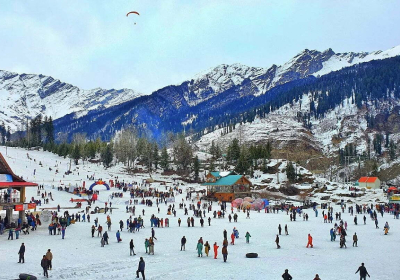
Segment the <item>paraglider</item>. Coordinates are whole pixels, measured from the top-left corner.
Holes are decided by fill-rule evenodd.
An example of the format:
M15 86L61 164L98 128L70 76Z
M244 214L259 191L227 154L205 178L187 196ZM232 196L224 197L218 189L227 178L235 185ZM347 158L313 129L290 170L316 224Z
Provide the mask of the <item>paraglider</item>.
M139 13L135 11L130 11L132 12L128 12L126 15L128 18L128 15L133 13L139 15L141 15Z
M139 13L135 11L130 11L132 12L128 12L126 15L128 18L129 14L134 14L141 15ZM136 26L136 21L135 24Z

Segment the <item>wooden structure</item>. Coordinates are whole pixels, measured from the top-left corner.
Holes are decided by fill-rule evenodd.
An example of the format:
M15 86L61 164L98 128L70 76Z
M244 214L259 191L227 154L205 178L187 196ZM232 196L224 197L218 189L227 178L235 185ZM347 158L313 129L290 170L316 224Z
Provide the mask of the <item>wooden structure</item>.
M243 175L238 175L233 172L211 172L206 175L206 182L201 185L208 187L207 188L207 197L214 198L220 201L230 202L236 198L242 196L246 196L250 195L250 190L253 184Z
M358 184L359 188L376 189L380 189L381 183L381 182L378 177L362 177L358 180Z
M39 186L35 183L27 182L22 179L13 173L10 167L1 153L0 154L0 210L5 210L8 218L8 223L11 224L12 215L14 210L19 211L19 217L23 222L24 218L24 210L28 208L28 204L24 205L26 196L25 189L27 187L35 187Z

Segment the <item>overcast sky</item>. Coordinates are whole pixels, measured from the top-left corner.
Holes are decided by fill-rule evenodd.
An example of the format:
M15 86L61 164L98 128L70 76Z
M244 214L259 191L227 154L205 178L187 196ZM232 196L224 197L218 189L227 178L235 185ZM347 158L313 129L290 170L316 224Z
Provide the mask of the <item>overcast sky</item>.
M171 84L178 84L200 72L220 64L240 63L250 66L269 67L273 64L282 64L305 48L323 51L330 47L336 52L386 50L400 44L400 0L394 0L296 0L131 0L127 1L109 0L39 0L0 0L0 69L24 73L32 73L49 75L85 89L100 87L105 88L131 88L140 92L148 93ZM128 11L138 11L140 16L133 14L126 18Z

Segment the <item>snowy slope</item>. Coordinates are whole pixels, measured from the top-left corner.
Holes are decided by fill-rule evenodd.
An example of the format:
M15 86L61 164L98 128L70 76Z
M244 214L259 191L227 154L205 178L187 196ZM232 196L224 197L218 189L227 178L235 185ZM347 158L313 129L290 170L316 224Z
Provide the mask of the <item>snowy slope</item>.
M29 235L21 235L19 240L7 241L7 234L0 235L0 279L17 279L19 273L31 273L43 279L40 263L43 254L50 248L53 253L53 270L49 271L50 279L82 279L86 280L103 279L130 279L135 277L139 257L143 257L146 263L146 279L153 279L241 279L251 279L255 277L269 279L280 279L285 269L296 279L312 279L317 272L323 280L340 279L359 279L358 275L354 274L361 262L365 262L372 279L387 280L397 278L398 269L387 269L387 258L377 256L377 251L390 258L393 263L400 261L396 246L400 229L400 222L387 214L379 220L380 229L376 229L371 219L367 216L367 225L362 225L362 216L358 217L359 225L354 225L352 216L345 211L341 216L348 224L347 249L340 249L338 237L335 242L330 242L329 231L333 224L325 224L321 218L323 209L318 208L319 214L317 218L311 209L304 210L309 216L309 221L305 221L299 216L296 222L291 222L285 211L278 214L251 212L249 220L244 213L239 213L238 223L229 223L228 219L212 219L211 226L199 227L199 220L195 218L195 227L188 228L185 222L187 218L177 204L184 199L186 187L191 186L200 189L198 185L182 185L183 195L177 195L175 206L177 217L166 216L167 205L161 204L159 215L156 207L137 206L136 214L145 209L145 229L133 234L127 233L124 228L121 235L122 242L117 244L115 236L119 219L125 221L130 216L125 211L126 197L113 199L112 228L109 232L110 242L104 248L100 248L100 237L92 238L90 232L91 223L78 222L67 228L65 240L61 239L60 235L52 236L47 233L47 222ZM63 178L63 173L68 167L69 160L44 152L8 148L7 155L4 147L0 147L0 151L16 174L45 185L46 192L51 191L55 200L38 208L55 207L58 203L62 207L71 207L69 199L77 196L51 189L51 185L67 184L79 184L89 175L93 174L106 180L118 176L128 182L139 181L146 175L131 176L122 172L119 166L106 171L100 166L93 164L80 165L79 172L73 167L73 174ZM233 245L228 246L228 262L223 263L220 246L217 260L213 259L211 250L209 257L198 257L195 249L197 241L201 236L212 245L215 241L221 246L224 229L230 234L234 226L239 230L240 236ZM149 218L151 214L170 219L170 228L156 228L155 255L145 255L144 240L151 235ZM289 235L280 235L281 250L277 250L274 242L279 224L288 226ZM18 251L22 241L26 244L25 264L18 264ZM102 206L104 201L108 201L110 192L99 186L100 196L97 205ZM368 191L367 196L353 201L359 203L369 203L374 199L381 196ZM308 233L312 233L314 248L305 249ZM134 240L136 256L129 256L129 239ZM359 240L357 249L351 246L353 232L357 232ZM180 240L183 235L187 237L186 251L180 251ZM258 252L259 258L250 260L244 257L247 252ZM91 219L98 217L100 223L105 226L106 214L91 215ZM389 235L385 236L382 230L384 222L389 221L390 227ZM35 188L28 190L27 197L38 198ZM173 178L155 175L157 179L164 179L170 187ZM53 167L57 162L61 173L50 172L48 167ZM251 235L250 243L246 245L244 237L247 230ZM339 206L331 204L334 212L340 211ZM177 220L180 216L183 224L178 228ZM26 156L27 151L33 160L28 160ZM219 208L213 202L213 211ZM68 209L71 214L80 211ZM35 178L32 174L35 168L37 172ZM38 166L41 160L43 167ZM4 216L4 212L0 211L0 215Z
M74 112L80 115L85 115L88 111L103 107L108 108L142 95L134 90L126 89L117 90L113 89L109 90L100 89L84 90L48 76L31 74L21 74L0 70L0 120L2 120L14 130L20 127L22 123L26 122L26 117L33 118L40 114L44 116L51 116L54 120Z

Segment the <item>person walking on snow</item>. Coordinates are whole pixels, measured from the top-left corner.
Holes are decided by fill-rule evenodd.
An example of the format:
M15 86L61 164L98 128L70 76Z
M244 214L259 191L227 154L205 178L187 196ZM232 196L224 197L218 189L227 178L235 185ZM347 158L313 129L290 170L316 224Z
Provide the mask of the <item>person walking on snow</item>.
M228 254L227 247L227 246L223 246L222 251L224 263L225 261L226 263Z
M354 246L357 247L358 237L356 233L354 233L353 238L353 248Z
M250 232L246 232L245 239L246 237L246 243L249 243L249 238L252 236L248 233Z
M313 247L313 242L312 244L313 239L311 235L312 234L308 234L308 242L306 247L307 249L310 245L311 247L312 249Z
M145 247L146 253L148 253L149 243L149 241L146 237L145 241L144 245L145 243Z
M151 231L153 241L154 239L157 240L157 238L155 236L155 231L153 227Z
M293 279L291 275L288 273L288 269L285 269L285 272L282 276L283 279L286 280L292 280Z
M145 267L145 263L142 256L141 258L140 256L140 260L138 266L138 270L136 272L136 276L137 274L136 278L139 278L139 273L141 273L143 280L145 280L145 273L144 275Z
M123 240L120 238L120 231L118 230L116 234L117 241L118 243Z
M24 263L24 259L25 247L24 243L22 243L19 250L18 255L19 253L19 262L17 263L22 263L20 262Z
M360 280L366 280L366 279L367 274L369 278L370 277L369 273L368 273L366 268L365 267L363 262L361 265L355 273L356 275L359 271L360 276Z
M279 240L279 236L277 233L276 237L275 242L277 246L277 249L280 249Z
M46 258L48 262L48 270L52 270L52 264L53 254L52 254L50 249L49 248L46 254Z
M205 253L208 258L208 256L210 248L210 246L207 240L205 244L204 243Z
M186 238L184 235L181 240L181 252L183 248L183 251L185 251Z
M285 224L285 234L288 235L289 235L288 232L287 224Z
M48 278L48 261L45 255L43 255L43 257L41 261L41 265L43 269L43 272L44 276Z
M203 245L200 241L199 239L199 241L196 248L197 248L198 256L199 258L201 256L202 258L202 253Z
M214 252L214 259L217 259L219 245L218 247L216 241L213 246Z
M136 255L134 251L134 247L133 240L132 238L129 244L130 250L130 256L135 255Z
M233 232L231 235L231 245L234 245L235 238L235 234Z
M279 235L281 235L281 231L282 229L280 224L279 223L278 230Z

